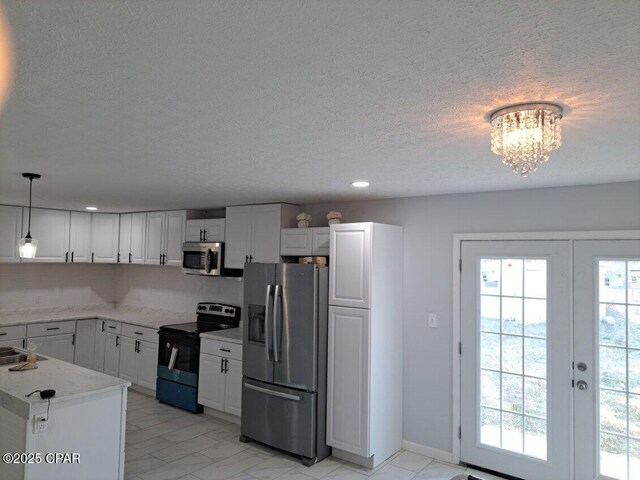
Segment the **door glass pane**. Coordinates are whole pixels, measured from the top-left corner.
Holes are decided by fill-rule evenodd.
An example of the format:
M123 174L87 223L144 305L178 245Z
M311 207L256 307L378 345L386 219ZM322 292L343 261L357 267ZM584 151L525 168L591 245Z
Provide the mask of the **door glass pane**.
M640 308L636 305L640 303L640 262L625 260L599 260L598 265L598 323L599 339L598 358L599 376L598 395L599 425L599 469L601 474L617 479L635 479L640 472L640 390Z
M547 259L506 258L502 259L487 258L480 260L480 310L479 314L480 334L480 366L479 371L480 405L478 405L480 440L483 444L543 459L547 459Z

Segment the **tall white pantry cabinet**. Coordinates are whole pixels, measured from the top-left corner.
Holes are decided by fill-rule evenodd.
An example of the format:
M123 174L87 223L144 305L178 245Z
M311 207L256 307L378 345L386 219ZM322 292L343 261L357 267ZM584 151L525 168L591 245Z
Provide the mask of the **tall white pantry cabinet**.
M373 469L401 449L402 438L403 314L403 227L373 223L332 224L330 228L330 275L329 298L328 355L327 442L332 448L335 456Z

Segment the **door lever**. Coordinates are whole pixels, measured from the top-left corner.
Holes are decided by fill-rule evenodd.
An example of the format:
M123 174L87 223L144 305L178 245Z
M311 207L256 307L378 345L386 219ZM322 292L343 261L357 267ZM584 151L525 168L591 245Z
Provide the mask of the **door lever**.
M265 304L264 328L265 330L265 355L267 360L271 360L271 343L272 343L270 335L270 324L269 313L270 301L272 285L267 285Z
M280 292L280 285L275 285L273 305L273 330L272 334L273 342L273 356L274 362L279 362L279 351L278 347L279 335L277 326L278 308L278 300Z

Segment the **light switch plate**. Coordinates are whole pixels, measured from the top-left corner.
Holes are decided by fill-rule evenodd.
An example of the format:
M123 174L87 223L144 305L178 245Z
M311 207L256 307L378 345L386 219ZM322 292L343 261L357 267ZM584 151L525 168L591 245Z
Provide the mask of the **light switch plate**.
M434 328L437 327L437 315L434 313L429 313L428 316L428 325L430 328Z

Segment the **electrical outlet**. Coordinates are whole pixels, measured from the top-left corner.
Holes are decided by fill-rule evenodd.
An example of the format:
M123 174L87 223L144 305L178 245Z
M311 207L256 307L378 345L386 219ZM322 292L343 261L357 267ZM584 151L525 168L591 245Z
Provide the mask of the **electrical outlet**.
M45 415L35 415L34 418L34 422L33 426L34 434L37 434L42 433L47 431L48 423Z
M429 313L428 316L428 325L430 328L434 328L437 327L437 315L434 313Z

